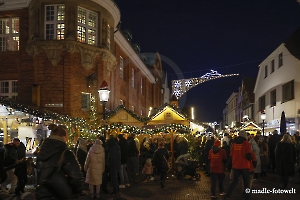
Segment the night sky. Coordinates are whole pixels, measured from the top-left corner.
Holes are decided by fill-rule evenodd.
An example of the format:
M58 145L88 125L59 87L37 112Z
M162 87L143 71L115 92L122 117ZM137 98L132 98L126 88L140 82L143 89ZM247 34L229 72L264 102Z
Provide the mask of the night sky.
M132 42L140 45L141 53L160 53L162 60L163 69L167 70L169 81L184 78L197 78L212 70L216 70L221 74L232 74L237 73L241 76L216 79L199 85L186 93L179 101L180 107L194 106L196 110L196 120L203 122L220 121L227 100L233 92L236 92L241 85L243 77L256 77L258 72L258 65L300 26L300 4L295 0L262 0L256 1L240 0L124 0L115 0L121 10L121 30L130 29L132 33Z

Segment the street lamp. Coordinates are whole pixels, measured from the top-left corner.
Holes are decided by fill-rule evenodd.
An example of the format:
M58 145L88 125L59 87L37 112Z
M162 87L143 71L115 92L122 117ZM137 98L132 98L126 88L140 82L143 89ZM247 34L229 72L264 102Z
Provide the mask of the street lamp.
M263 137L264 135L264 130L266 115L264 111L261 113L262 125L263 125L262 127Z
M108 88L108 85L106 81L103 81L101 85L99 90L98 90L100 102L102 103L103 109L103 122L106 118L105 111L106 102L107 103L109 99L109 95L110 91ZM104 137L106 140L106 129L104 132Z

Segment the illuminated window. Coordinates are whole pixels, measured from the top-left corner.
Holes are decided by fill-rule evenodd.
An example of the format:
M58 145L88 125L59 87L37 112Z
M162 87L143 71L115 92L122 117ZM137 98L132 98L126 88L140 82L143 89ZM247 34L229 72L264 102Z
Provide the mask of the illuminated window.
M111 41L110 34L110 25L107 25L107 46L109 50L110 48Z
M132 106L132 112L134 112L135 108L136 107Z
M120 105L124 105L124 103L122 99L120 99Z
M45 8L45 39L48 40L60 40L64 39L65 35L65 22L64 24L65 16L65 6L63 5L46 5Z
M123 79L124 79L124 66L123 59L120 55L120 78Z
M132 78L131 76L132 84L132 88L134 88L134 69L132 67Z
M278 68L280 68L283 64L283 55L281 52L278 57Z
M79 42L86 43L92 45L96 45L97 43L97 26L98 14L92 11L79 7L78 6L77 21L77 39Z
M12 99L17 100L18 94L18 81L16 80L7 80L5 81L0 81L0 96L5 97Z
M0 51L18 51L19 49L19 18L5 18L0 19Z
M140 94L143 94L143 79L141 77L140 82Z

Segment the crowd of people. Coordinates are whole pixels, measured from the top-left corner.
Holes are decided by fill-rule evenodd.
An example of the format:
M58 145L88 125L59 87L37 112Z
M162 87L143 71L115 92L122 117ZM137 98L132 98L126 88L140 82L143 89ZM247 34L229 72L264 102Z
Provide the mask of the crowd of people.
M280 189L287 189L290 176L294 176L297 171L300 175L299 161L300 141L299 132L296 132L292 137L289 133L281 134L280 135L276 129L267 137L262 136L258 131L256 135L252 135L243 130L240 130L238 135L234 135L224 134L224 137L212 136L203 136L199 149L199 157L200 167L206 170L205 175L211 177L211 197L216 199L216 183L219 182L219 195L224 197L224 199L229 199L241 176L243 181L243 195L245 199L249 199L249 193L246 193L244 189L247 188L251 189L254 180L267 176L267 170L268 168L279 175L280 179ZM225 178L225 171L230 172L230 177L231 183L226 193L224 192L223 182Z
M25 185L28 180L28 174L35 170L36 199L75 199L82 195L86 195L83 191L84 187L89 188L91 198L100 198L100 190L104 193L110 193L114 196L120 196L120 188L126 188L138 182L137 175L141 172L145 178L144 183L153 182L155 174L160 174L159 178L160 188L165 187L170 158L172 154L174 161L182 159L186 161L190 158L190 148L184 137L175 136L172 144L166 142L164 137L146 137L139 141L133 132L126 139L124 133L106 138L99 135L93 140L79 138L74 150L70 150L67 145L68 133L66 127L52 124L48 127L51 132L49 137L43 140L35 152L36 158L35 165L32 158L26 158L26 147L18 138L14 138L11 143L7 144L0 143L0 166L1 192L12 193L19 195L24 192ZM238 135L232 135L226 134L222 137L215 135L203 135L196 138L194 150L198 156L199 166L206 171L206 176L211 177L211 198L217 198L217 184L218 182L219 195L228 200L239 181L241 175L243 179L243 188L251 188L255 180L267 176L268 168L280 175L280 187L284 189L288 187L289 176L294 175L299 163L300 140L299 131L292 136L288 134L279 134L276 130L267 137L260 134L252 135L242 130ZM225 178L225 171L230 172L231 183L226 192L223 185ZM107 184L110 180L113 190L108 192ZM249 200L249 194L244 192L244 198ZM187 161L182 163L187 165ZM6 187L10 183L10 188ZM172 145L173 154L171 152Z

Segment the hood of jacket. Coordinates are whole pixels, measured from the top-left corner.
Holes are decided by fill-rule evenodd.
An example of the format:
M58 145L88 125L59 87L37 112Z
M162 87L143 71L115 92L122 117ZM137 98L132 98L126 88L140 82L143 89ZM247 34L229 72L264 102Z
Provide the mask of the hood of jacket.
M212 148L212 152L215 154L219 152L220 151L220 147L216 146L213 146Z
M58 152L62 151L68 148L66 144L61 137L57 136L51 136L48 138L46 138L41 146L39 153L38 152L37 159L40 161L45 161L49 159L51 157Z
M238 136L232 141L237 144L241 144L247 139L241 136Z
M93 145L90 150L91 151L96 154L104 153L105 152L103 146L100 144L93 144Z

